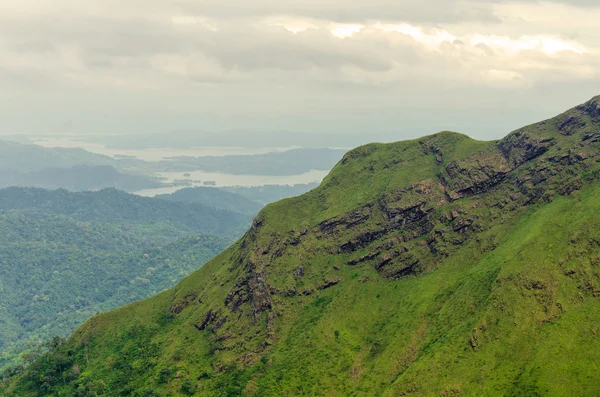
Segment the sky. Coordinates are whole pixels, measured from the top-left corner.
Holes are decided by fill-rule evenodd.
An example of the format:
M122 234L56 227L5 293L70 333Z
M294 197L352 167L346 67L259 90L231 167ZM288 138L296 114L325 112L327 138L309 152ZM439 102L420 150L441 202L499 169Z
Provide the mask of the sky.
M458 130L479 139L498 138L523 125L547 118L600 94L600 2L596 0L515 1L495 0L277 0L0 0L0 134L148 134L187 131L194 133L226 131L275 131L282 134L319 133L360 134L367 140L399 140L444 130Z

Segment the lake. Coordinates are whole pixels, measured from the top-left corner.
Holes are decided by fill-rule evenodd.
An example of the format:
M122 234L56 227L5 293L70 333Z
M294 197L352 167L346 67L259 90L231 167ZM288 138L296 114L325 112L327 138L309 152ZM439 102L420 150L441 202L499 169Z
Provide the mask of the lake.
M289 176L244 175L237 175L199 171L188 171L190 176L184 177L185 172L164 172L155 174L162 179L164 183L172 183L176 180L187 180L194 181L191 186L203 186L205 181L214 182L216 187L237 186L251 186L307 184L315 182L321 182L330 171L313 170L304 174ZM153 197L160 194L171 194L187 186L173 186L153 189L147 189L135 192L135 194L148 197Z
M46 147L81 148L91 152L112 157L119 156L129 156L149 162L157 162L169 157L186 156L215 156L263 154L273 152L280 152L294 149L297 147L277 148L268 147L262 148L226 147L199 147L184 149L158 148L142 149L113 149L100 144L85 141L85 137L79 136L47 137L30 137L35 144ZM215 187L238 186L291 185L300 184L305 184L322 181L329 171L314 170L299 175L285 176L250 175L237 175L193 170L184 172L164 172L154 173L166 183L170 184L177 180L191 180L191 186L204 186L204 182L214 182ZM151 197L161 194L169 194L189 186L171 186L167 187L143 190L133 193L142 196Z

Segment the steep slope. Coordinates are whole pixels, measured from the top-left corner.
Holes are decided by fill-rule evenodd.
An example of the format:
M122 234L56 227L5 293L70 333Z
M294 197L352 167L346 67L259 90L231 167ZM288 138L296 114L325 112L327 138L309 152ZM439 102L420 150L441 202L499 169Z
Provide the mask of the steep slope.
M7 374L8 393L23 395L246 395L250 396L345 395L594 395L600 385L597 375L600 352L600 231L600 96L553 119L525 127L496 142L478 142L458 134L445 132L417 140L385 145L371 144L349 152L319 187L303 196L266 206L242 239L169 291L110 313L94 316L65 342L56 341L54 350L23 371Z

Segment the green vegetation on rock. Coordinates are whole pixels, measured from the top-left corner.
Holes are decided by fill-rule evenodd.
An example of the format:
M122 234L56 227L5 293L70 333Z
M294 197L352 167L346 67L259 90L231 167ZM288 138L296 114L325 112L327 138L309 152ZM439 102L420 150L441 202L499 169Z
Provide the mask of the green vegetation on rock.
M133 396L288 396L311 395L334 396L477 396L596 395L599 388L600 336L600 161L600 96L551 120L522 128L495 142L478 142L460 134L445 132L416 140L385 145L373 144L350 151L318 188L304 195L266 206L243 238L172 289L109 313L94 316L66 340L54 340L52 350L25 369L5 374L4 388L9 395L46 396L128 395Z

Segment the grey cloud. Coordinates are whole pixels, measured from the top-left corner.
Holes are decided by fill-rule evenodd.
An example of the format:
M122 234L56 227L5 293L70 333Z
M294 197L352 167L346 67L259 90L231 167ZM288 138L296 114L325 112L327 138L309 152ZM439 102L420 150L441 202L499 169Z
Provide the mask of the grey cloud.
M515 0L421 0L417 1L395 0L306 0L302 1L294 0L280 0L275 2L271 0L202 0L198 1L188 0L179 0L176 4L183 11L216 18L249 17L261 17L273 15L288 15L345 22L363 22L369 20L396 20L427 24L468 22L475 21L488 23L502 21L495 13L490 5L513 2ZM551 2L582 7L600 7L600 0L546 0ZM543 3L538 0L520 0L524 3Z
M549 56L535 52L506 57L498 47L472 47L469 40L445 43L432 50L401 33L362 32L342 41L325 30L310 29L294 35L282 28L264 25L264 17L280 15L297 16L301 19L317 19L316 23L395 20L428 26L449 22L448 30L457 35L479 33L516 37L522 34L544 34L545 25L530 27L528 32L517 18L502 20L515 25L487 24L484 31L479 21L496 22L492 7L502 0L479 1L428 0L416 1L362 0L282 1L256 0L181 2L150 0L78 0L54 0L55 7L26 13L0 13L0 101L5 100L2 125L19 126L23 121L36 123L39 132L49 128L47 119L59 130L63 119L76 117L75 124L81 128L136 128L145 130L210 124L211 128L228 127L273 128L336 129L404 126L413 106L420 109L422 117L406 123L408 129L418 125L424 132L453 127L438 120L440 108L513 103L525 109L532 107L545 108L550 101L548 93L536 93L536 86L560 87L571 95L563 101L577 103L579 89L567 89L568 83L587 81L584 97L591 96L600 79L589 70L600 70L599 61L591 56ZM211 17L219 30L214 31L199 23L173 24L171 18L189 15ZM522 76L521 81L492 83L485 79L490 69ZM563 0L565 4L588 6L591 2ZM588 31L595 37L593 19ZM387 108L386 118L380 118L381 109ZM40 0L19 0L33 5ZM41 116L29 118L30 111Z
M74 51L87 69L122 73L128 69L151 69L151 58L160 55L175 55L188 56L196 53L213 58L226 70L236 69L247 71L261 69L304 70L312 68L337 68L347 65L370 71L385 71L391 68L390 61L371 49L372 44L359 40L341 41L333 37L329 32L310 30L294 35L280 27L266 27L258 28L248 21L225 25L217 33L199 25L179 27L165 21L147 20L101 19L93 17L74 21L65 17L50 20L39 15L30 19L18 20L0 20L0 30L9 50L19 53L28 53L37 58L41 56L57 59L65 49Z
M218 32L211 32L211 39L197 44L199 50L216 58L227 68L239 68L247 70L262 69L302 70L313 68L336 68L346 65L352 65L361 69L372 71L385 71L391 68L391 62L372 49L372 43L356 40L341 41L333 37L329 32L323 31L309 30L293 35L281 28L261 29L254 29L250 26L237 27Z
M455 0L422 0L418 1L378 0L360 0L356 1L336 0L281 0L277 1L265 0L239 0L235 1L211 0L192 1L188 0L181 0L176 3L183 11L218 18L243 17L259 17L271 15L290 15L344 22L358 22L375 19L382 20L401 20L419 23L435 23L469 21L475 20L482 21L498 21L488 6L477 1Z
M153 53L161 53L178 52L184 49L179 38L172 25L167 23L141 19L100 18L93 16L78 17L68 16L33 15L26 18L15 19L8 16L0 19L0 31L12 50L29 52L52 51L61 46L84 47L90 51L113 56L141 56Z
M600 3L596 0L544 0L547 2L568 5L578 7L600 7ZM514 2L511 0L483 0L483 2L492 3L505 3ZM539 0L521 0L520 3L535 3L540 4L545 1Z

